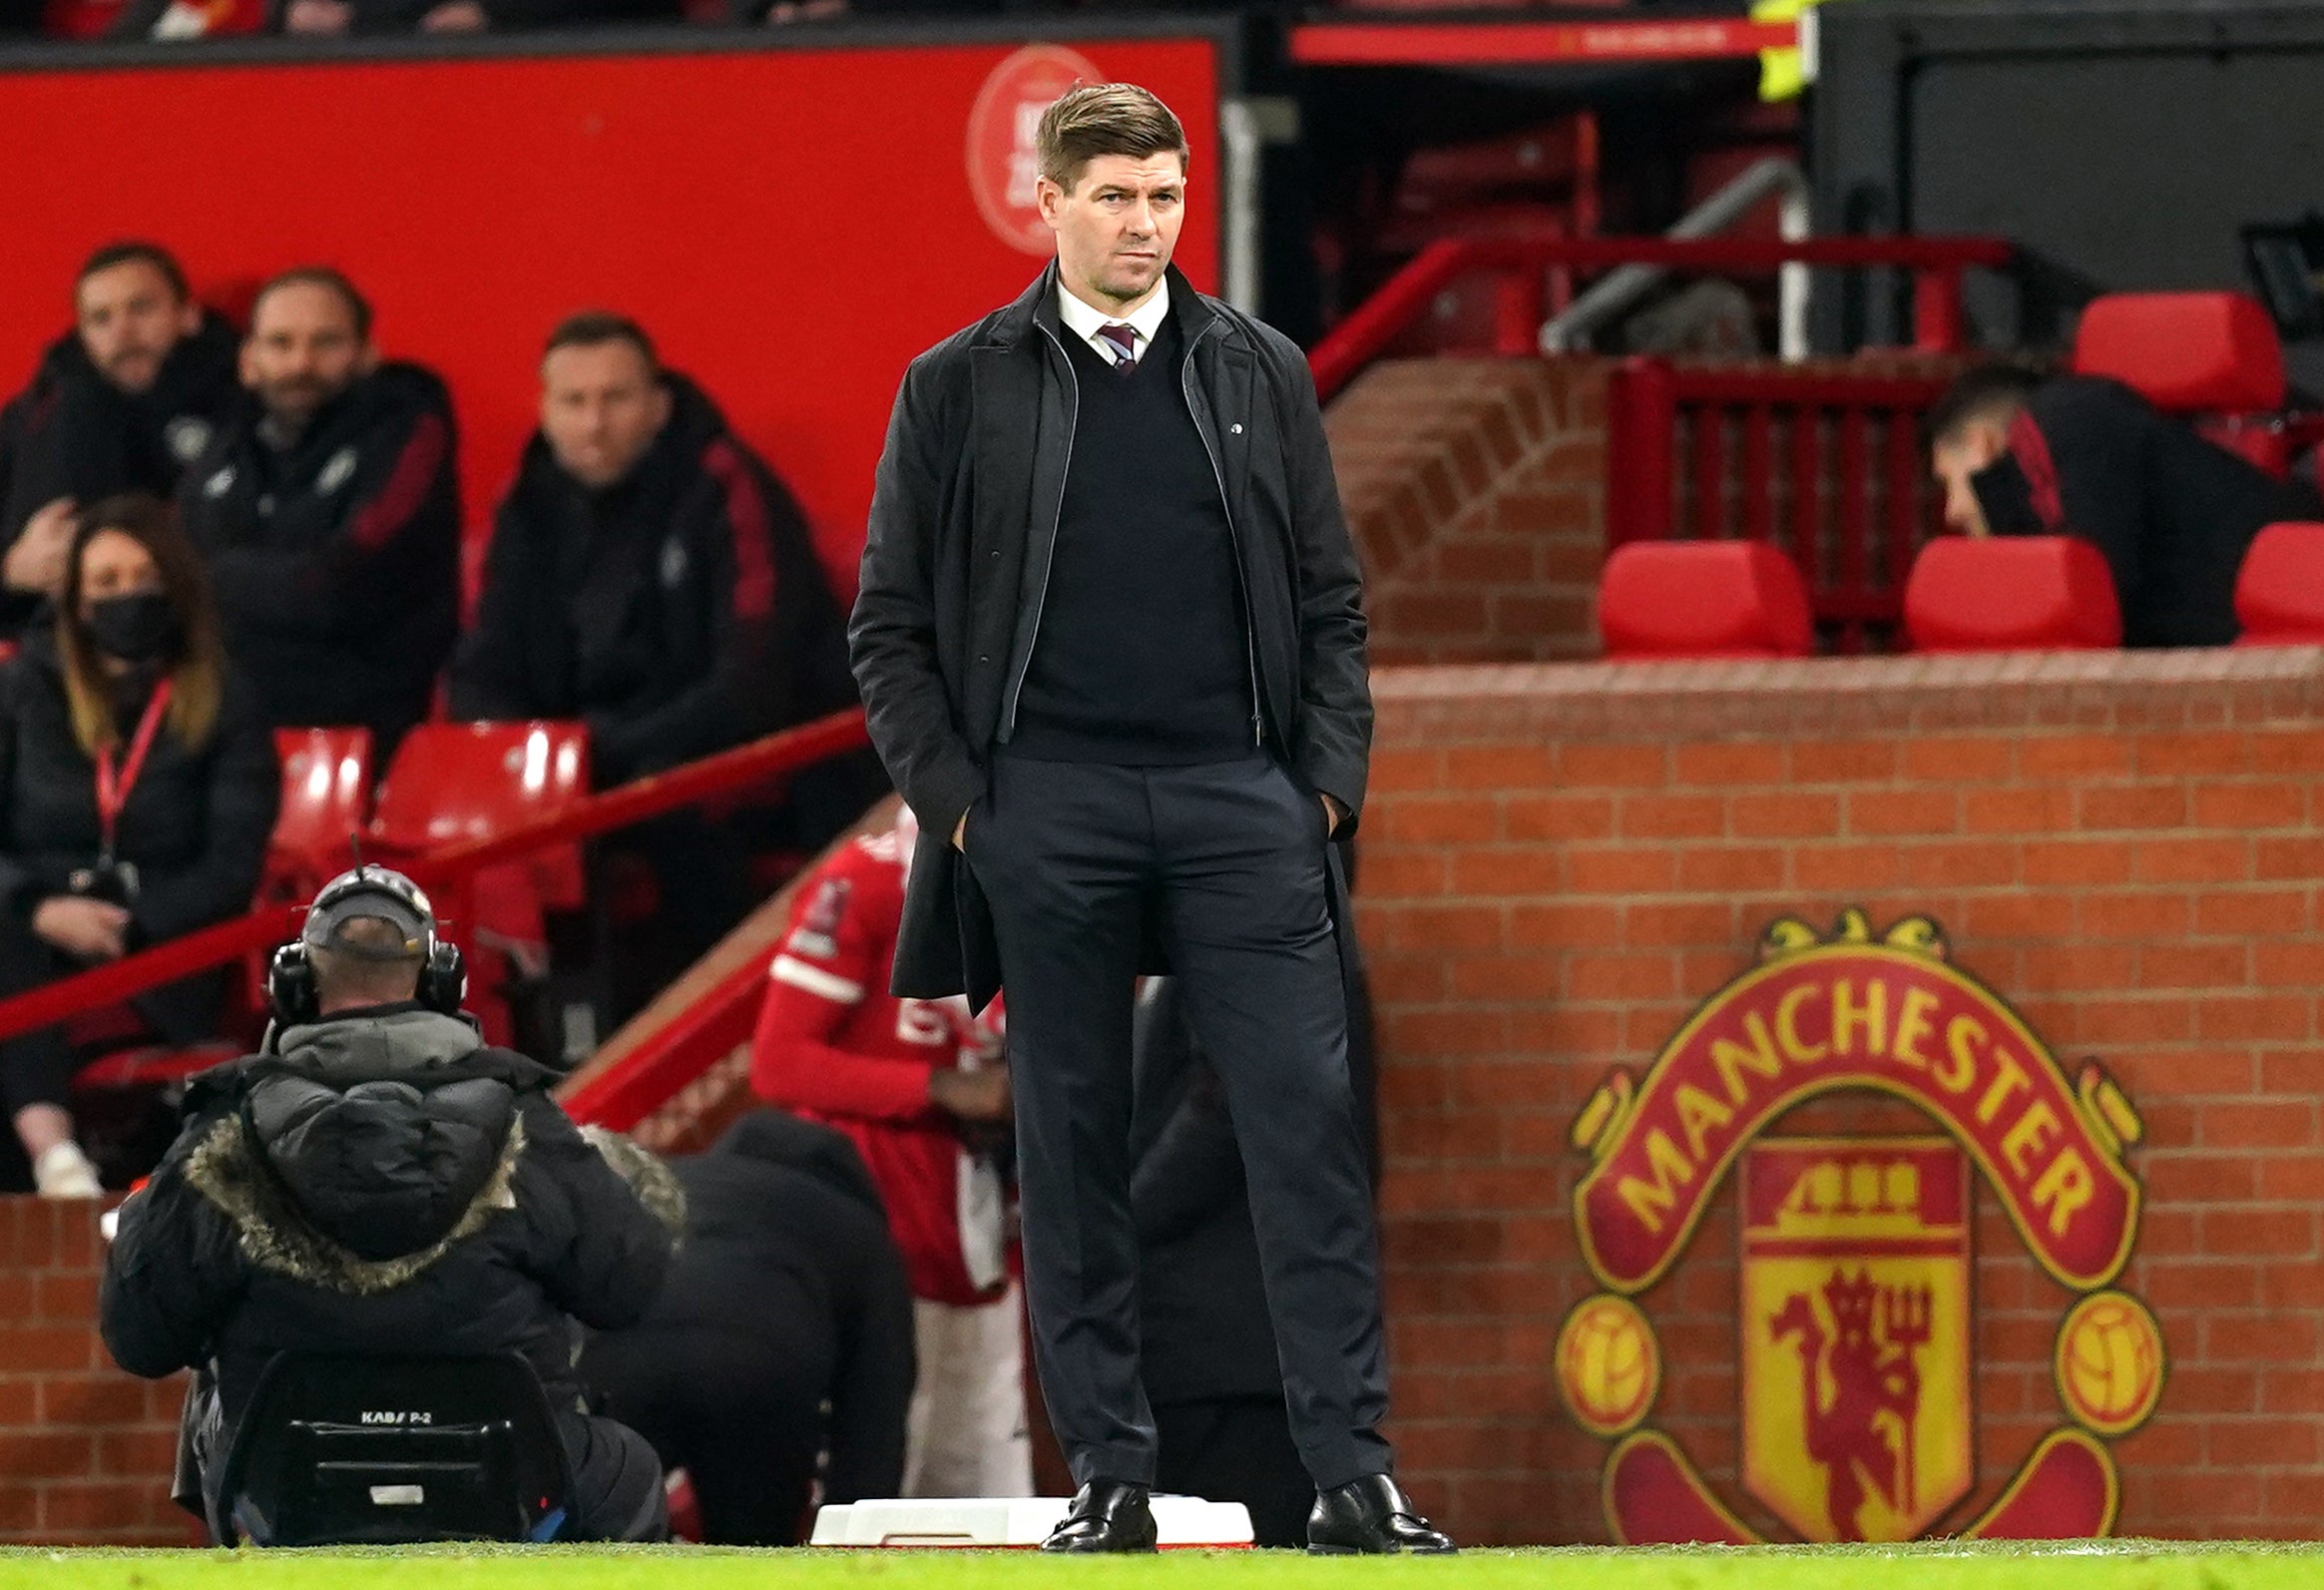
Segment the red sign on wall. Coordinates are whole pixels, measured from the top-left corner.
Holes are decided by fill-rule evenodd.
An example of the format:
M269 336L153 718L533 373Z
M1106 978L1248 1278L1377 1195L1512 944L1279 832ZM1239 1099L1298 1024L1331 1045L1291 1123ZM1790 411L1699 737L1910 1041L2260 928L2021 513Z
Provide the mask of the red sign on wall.
M1047 108L1076 84L1108 81L1085 56L1059 46L1033 45L1019 51L997 66L982 86L970 115L967 133L968 176L979 212L998 238L1029 255L1046 257L1054 251L1053 235L1038 213L1036 132Z
M2165 1369L2159 1328L2141 1302L2112 1288L2134 1244L2142 1190L2123 1159L2143 1130L2129 1103L2094 1060L2071 1076L2007 1002L1952 962L1935 922L1911 917L1876 940L1863 913L1851 910L1828 938L1789 918L1767 929L1760 962L1711 996L1638 1079L1616 1070L1577 1119L1572 1140L1592 1158L1573 1195L1583 1259L1604 1288L1570 1313L1554 1349L1560 1387L1577 1424L1611 1441L1602 1487L1611 1530L1624 1542L1751 1542L1760 1536L1721 1501L1673 1437L1648 1425L1664 1373L1651 1320L1634 1302L1676 1266L1721 1184L1740 1171L1737 1321L1744 1488L1791 1533L1806 1540L1903 1540L1956 1518L1960 1533L1991 1538L2101 1534L2112 1528L2119 1492L2107 1441L2136 1428L2155 1409ZM2034 1261L2080 1298L2061 1324L2054 1348L2060 1402L2073 1421L2045 1435L1998 1498L1962 1517L1973 1483L1972 1190L1979 1181L1996 1195ZM1847 1090L1881 1093L1916 1106L1945 1137L1784 1138L1767 1135L1795 1104Z

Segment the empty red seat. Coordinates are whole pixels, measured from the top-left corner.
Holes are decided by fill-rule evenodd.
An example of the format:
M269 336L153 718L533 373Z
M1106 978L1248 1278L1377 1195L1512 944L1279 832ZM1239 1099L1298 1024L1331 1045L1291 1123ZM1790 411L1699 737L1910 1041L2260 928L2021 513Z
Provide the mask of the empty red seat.
M2270 316L2256 300L2239 292L2110 293L2091 301L2079 322L2074 359L2077 373L2111 377L2132 386L2160 408L2175 412L2238 412L2278 409L2285 395L2285 369L2279 337Z
M1968 652L2014 650L2104 650L2121 645L2121 619L2110 572L2101 554L2091 543L2072 537L1947 537L1924 546L1913 564L1904 593L1905 628L1914 649L1926 652Z
M372 780L372 738L368 729L356 728L277 729L274 739L281 768L281 797L260 891L261 899L309 897L325 881L353 864L354 845L364 829Z
M370 832L377 854L391 860L427 853L463 841L490 837L562 811L591 794L587 729L577 722L429 723L415 728L400 744L376 798ZM465 919L457 934L469 952L473 1009L493 1042L507 1042L511 1034L509 1012L499 992L511 966L536 969L547 962L545 911L577 909L586 901L586 872L578 844L562 842L520 860L482 870L439 909Z
M1805 656L1812 650L1813 630L1807 591L1796 563L1775 547L1758 541L1649 541L1621 545L1607 560L1600 590L1599 620L1608 659L1764 659Z
M2324 645L2324 523L2284 522L2264 527L2248 547L2238 573L2235 591L2235 609L2241 629L2238 645Z
M539 721L489 724L423 723L401 742L377 796L368 834L385 852L408 856L491 835L560 811L591 793L587 729L579 723ZM544 851L532 869L545 890L545 902L557 906L577 905L582 897L579 858L565 846L566 856Z
M2277 329L2262 304L2240 292L2209 291L2108 294L2091 301L2078 326L2074 363L2077 373L2109 377L2133 387L2163 411L2191 417L2210 438L2281 478L2289 467L2289 446L2279 418L2286 394L2285 365Z

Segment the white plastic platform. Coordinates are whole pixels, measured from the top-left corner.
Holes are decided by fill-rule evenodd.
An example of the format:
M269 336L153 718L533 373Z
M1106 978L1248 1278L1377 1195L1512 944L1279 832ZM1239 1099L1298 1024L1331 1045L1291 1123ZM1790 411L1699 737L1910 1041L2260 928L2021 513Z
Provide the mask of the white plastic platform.
M1069 1498L882 1499L827 1505L818 1510L810 1544L817 1546L954 1548L1030 1548L1039 1546L1071 1508ZM1251 1524L1244 1504L1157 1494L1152 1502L1161 1548L1246 1548L1252 1545Z

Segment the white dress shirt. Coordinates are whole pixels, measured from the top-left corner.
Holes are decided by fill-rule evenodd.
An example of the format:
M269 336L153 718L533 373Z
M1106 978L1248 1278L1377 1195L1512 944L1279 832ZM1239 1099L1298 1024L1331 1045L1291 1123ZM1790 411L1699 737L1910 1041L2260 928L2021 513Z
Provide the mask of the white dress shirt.
M1113 343L1098 334L1102 326L1127 323L1134 331L1138 358L1143 360L1168 309L1168 285L1164 276L1148 302L1128 316L1109 315L1091 306L1061 283L1057 286L1060 316L1067 328L1113 362L1120 357Z

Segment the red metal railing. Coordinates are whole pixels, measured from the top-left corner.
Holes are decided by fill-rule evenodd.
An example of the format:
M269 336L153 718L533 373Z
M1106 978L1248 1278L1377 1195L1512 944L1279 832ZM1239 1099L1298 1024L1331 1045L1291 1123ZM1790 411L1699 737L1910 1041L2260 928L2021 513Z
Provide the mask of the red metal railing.
M603 833L715 795L738 791L869 744L861 710L851 709L697 762L670 773L648 777L594 795L552 815L485 838L460 841L398 863L432 892L455 896L479 869L514 860L537 850ZM0 1041L53 1024L79 1011L108 1004L283 941L293 929L296 907L268 906L0 1002Z
M1771 271L1788 263L1835 268L1897 268L1912 272L1914 303L1914 347L1925 352L1955 351L1964 343L1962 284L1968 269L2005 265L2013 256L2010 244L1998 239L1921 237L1774 239L1570 238L1543 234L1499 238L1444 240L1428 246L1317 343L1309 357L1319 392L1326 401L1392 343L1456 278L1483 270L1495 280L1495 328L1492 352L1513 357L1536 353L1547 304L1547 272L1554 268L1601 270L1633 264L1685 271Z
M567 1085L561 1101L573 1119L627 1132L751 1036L766 989L769 968L780 943L770 943L716 981L678 1016L602 1069L585 1068Z
M1901 619L1903 584L1918 546L1939 527L1941 505L1923 460L1920 422L1947 382L1942 375L1837 373L1814 369L1683 367L1655 358L1633 358L1616 368L1609 390L1607 525L1610 546L1635 540L1748 538L1775 543L1798 561L1809 585L1814 616L1840 651L1864 651L1885 637Z
M767 933L724 969L697 968L711 980L686 1000L681 1010L619 1052L592 1059L569 1077L561 1090L563 1104L576 1119L628 1132L704 1076L750 1037L764 997L767 975L784 939L780 931ZM893 819L892 800L871 808L854 832L887 825ZM746 926L711 954L712 965L750 937ZM779 912L780 893L760 910ZM642 1026L656 1015L652 1008L635 1025ZM801 886L796 878L785 890Z

